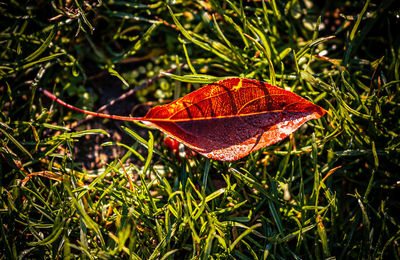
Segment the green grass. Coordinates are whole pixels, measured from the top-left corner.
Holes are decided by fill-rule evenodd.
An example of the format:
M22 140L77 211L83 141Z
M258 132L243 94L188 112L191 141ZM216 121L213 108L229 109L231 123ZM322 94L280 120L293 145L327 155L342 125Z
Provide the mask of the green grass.
M0 188L0 258L102 258L163 259L353 259L400 259L400 204L398 199L400 192L400 95L400 36L398 32L400 8L393 0L373 1L337 1L319 5L310 1L163 1L75 1L12 1L0 4ZM60 106L35 91L40 87L49 90L75 106L95 111L123 93L141 86L130 98L116 101L109 111L128 115L134 107L135 115L143 114L150 106L167 102L223 77L245 77L265 81L290 90L326 109L328 113L319 120L310 121L289 138L234 162L219 162L181 151L176 155L165 145L162 133L131 123L117 124L109 120L86 120L73 130L72 124L85 116ZM148 81L165 72L153 82Z

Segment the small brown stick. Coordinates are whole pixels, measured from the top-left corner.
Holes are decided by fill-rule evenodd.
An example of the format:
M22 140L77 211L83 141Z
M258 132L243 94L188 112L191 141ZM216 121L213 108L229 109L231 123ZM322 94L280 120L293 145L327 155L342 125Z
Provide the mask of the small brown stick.
M381 58L378 62L373 72L370 82L370 90L368 94L369 96L372 95L374 88L373 81L376 73L380 64L383 60L383 58ZM377 93L377 97L379 97L380 87L380 83L378 80L378 84L379 88Z
M338 166L330 170L329 171L322 180L323 183L330 175L331 175L336 171L344 166Z
M34 176L41 176L49 179L54 180L61 182L63 177L60 174L51 172L49 171L38 171L40 172L36 172L28 174L21 182L21 186L24 187L29 180Z
M128 179L130 190L133 192L134 191L132 179L131 179L124 166L120 159L118 159L118 160L120 164L121 165L126 177Z

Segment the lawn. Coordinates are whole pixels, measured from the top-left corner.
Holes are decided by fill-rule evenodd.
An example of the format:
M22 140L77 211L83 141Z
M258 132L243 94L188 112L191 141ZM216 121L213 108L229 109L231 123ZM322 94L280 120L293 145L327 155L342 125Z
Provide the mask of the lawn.
M400 259L400 135L400 5L393 0L342 1L274 0L234 1L230 0L178 1L61 0L39 1L12 1L0 3L0 230L0 259L52 259L56 258L111 259ZM295 93L328 111L321 118L308 121L289 137L234 161L222 161L206 158L144 123L92 117L62 106L38 90L44 89L77 108L114 115L142 117L153 107L169 103L213 82L233 77L247 78L265 82ZM236 134L233 125L227 136Z

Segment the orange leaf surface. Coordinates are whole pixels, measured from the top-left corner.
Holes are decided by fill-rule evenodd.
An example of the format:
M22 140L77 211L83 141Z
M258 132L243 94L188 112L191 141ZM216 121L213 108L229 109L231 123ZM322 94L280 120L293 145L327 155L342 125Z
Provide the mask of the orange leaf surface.
M144 117L135 118L107 115L77 109L61 101L46 91L43 91L46 95L60 103L73 109L92 115L122 120L135 120L146 121L153 126L199 153L209 158L225 161L236 160L262 148L275 143L285 138L295 131L308 120L317 119L324 115L326 111L322 108L289 91L284 90L264 82L249 79L237 78L231 78L207 85L171 103L153 108Z
M149 111L143 119L148 121L152 125L208 158L226 161L237 160L254 151L282 140L298 129L302 124L311 119L317 119L325 114L325 110L293 93L263 82L248 79L234 78L213 83L197 90L169 104L155 107Z

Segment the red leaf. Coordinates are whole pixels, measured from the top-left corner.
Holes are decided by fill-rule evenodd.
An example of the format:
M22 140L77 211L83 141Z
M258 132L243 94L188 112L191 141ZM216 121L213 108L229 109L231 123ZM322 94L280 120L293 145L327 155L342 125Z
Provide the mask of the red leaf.
M324 115L326 111L320 107L302 98L295 94L264 82L254 80L238 78L232 78L207 85L169 104L152 108L143 118L133 118L100 114L79 109L78 111L97 116L123 120L136 120L145 121L182 143L201 154L209 158L225 161L230 161L239 159L266 146L273 144L285 138L298 129L302 124L311 119L317 119ZM66 104L44 90L45 94L60 103L73 109L77 109Z
M169 104L155 107L148 112L144 119L149 122L155 127L166 133L206 157L226 161L237 160L254 151L282 140L298 129L302 124L311 119L317 119L325 114L325 110L293 93L263 82L248 79L234 78L210 84L191 93Z

